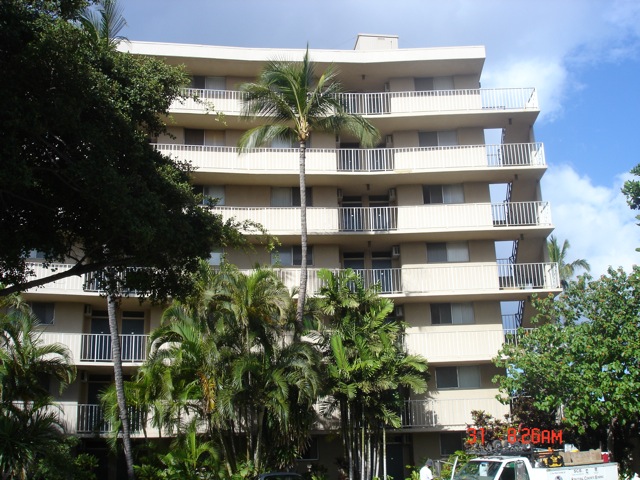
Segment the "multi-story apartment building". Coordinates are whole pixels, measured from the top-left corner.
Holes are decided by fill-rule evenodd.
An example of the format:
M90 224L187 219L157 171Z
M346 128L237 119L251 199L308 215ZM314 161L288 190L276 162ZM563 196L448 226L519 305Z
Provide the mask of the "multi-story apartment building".
M380 130L383 139L377 148L362 149L354 138L314 132L307 155L309 262L309 293L318 292L317 270L355 268L369 284L380 283L382 293L395 301L395 315L406 322L405 348L428 358L431 376L429 394L409 397L402 414L402 428L388 432L387 473L401 478L403 465L443 456L461 447L462 437L474 409L501 416L509 410L494 398L498 392L491 379L497 372L491 361L507 337L504 332L531 321L531 296L561 291L556 265L548 262L546 239L552 229L550 207L541 197L540 180L546 169L543 145L535 141L533 128L539 109L534 88L482 89L479 84L486 51L481 47L399 49L397 36L359 35L354 50L313 50L309 54L320 70L334 64L347 92L342 98L350 111L364 116ZM135 54L161 57L171 64L184 64L192 76L192 90L202 101L189 100L173 104L168 135L157 139L157 150L194 165L194 185L219 200L216 209L224 216L257 221L282 242L275 255L258 248L253 255L233 251L213 252L210 261L214 266L222 257L242 268L277 262L278 273L290 288L298 284L300 243L298 173L298 149L278 144L240 154L236 142L249 125L240 117L241 103L240 83L255 79L266 61L278 58L301 60L304 51L130 42L125 47ZM112 380L105 300L82 278L72 277L25 294L46 322L44 339L69 345L79 370L79 381L64 393L62 402L70 430L82 435L93 433L98 416L97 393ZM144 360L147 334L160 323L160 309L139 304L136 299L123 299L121 324L125 369L130 374ZM331 466L340 454L339 444L322 441L326 431L318 431L311 459Z

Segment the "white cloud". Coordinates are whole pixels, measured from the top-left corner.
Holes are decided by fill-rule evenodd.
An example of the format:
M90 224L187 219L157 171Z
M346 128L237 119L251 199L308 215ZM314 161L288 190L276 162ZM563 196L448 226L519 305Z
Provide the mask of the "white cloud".
M592 267L592 274L596 276L606 272L609 266L616 268L621 266L628 271L632 265L640 263L640 253L634 250L640 246L640 229L635 218L636 212L630 210L620 190L624 181L629 175L619 175L612 187L595 186L590 178L579 174L572 167L565 165L556 165L547 172L542 181L543 196L551 203L553 222L557 227L554 233L560 241L568 239L571 245L569 252L569 260L580 258L586 259Z

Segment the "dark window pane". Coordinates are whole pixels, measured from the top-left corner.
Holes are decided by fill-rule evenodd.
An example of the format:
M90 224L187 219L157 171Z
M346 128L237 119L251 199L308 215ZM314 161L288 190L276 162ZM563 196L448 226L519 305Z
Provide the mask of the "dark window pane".
M436 367L436 384L438 389L445 388L458 388L457 367Z
M427 246L427 263L447 263L447 248L446 243L428 243Z

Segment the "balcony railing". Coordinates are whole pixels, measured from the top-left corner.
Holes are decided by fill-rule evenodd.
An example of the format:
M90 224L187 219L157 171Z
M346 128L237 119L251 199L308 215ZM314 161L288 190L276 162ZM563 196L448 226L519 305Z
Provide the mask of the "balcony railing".
M518 144L469 145L430 147L389 148L369 149L328 149L308 148L306 155L306 170L308 174L336 174L340 172L423 172L456 169L476 169L539 166L546 164L542 143L520 143ZM299 150L294 148L259 148L240 154L237 147L170 144L154 144L155 149L182 161L191 162L197 169L206 170L253 173L269 172L297 174L299 169Z
M504 343L514 345L518 345L520 340L523 336L528 334L534 330L534 328L520 328L518 329L505 329L504 334Z
M510 202L512 203L439 204L412 206L354 207L307 207L307 229L310 234L330 234L362 232L392 232L438 231L491 229L501 227L515 227L552 226L549 203L545 202ZM236 207L220 206L213 209L221 214L224 220L234 218L238 221L252 220L259 223L272 234L299 233L300 207Z
M420 332L409 331L404 334L404 347L408 353L422 355L430 362L461 361L472 361L489 360L495 357L505 341L505 334L501 326L490 330L477 328L473 329L473 325L462 326L458 325L447 325L443 326L430 327L428 331Z
M538 110L537 94L534 88L504 88L502 89L468 89L392 92L354 93L339 94L339 98L349 113L364 115L387 115L392 114L491 111ZM175 101L171 106L171 110L177 112L219 112L227 114L241 114L243 95L241 91L197 89L184 89L183 94L188 98Z
M409 400L405 401L401 414L402 428L463 428L472 421L470 411L475 410L483 410L496 418L500 418L509 413L509 406L501 404L494 398L441 399ZM59 414L67 432L71 434L90 435L104 435L110 433L112 427L109 421L105 418L103 408L97 404L82 404L71 402L61 402L55 411ZM144 417L138 409L130 406L129 414L131 433L136 436L143 434ZM318 427L331 429L339 427L337 416L327 418L319 417ZM153 437L159 436L159 431L148 422L146 426L146 435ZM163 431L163 436L170 433Z
M74 364L85 363L112 362L111 341L111 336L107 334L57 333L44 331L41 335L41 338L44 343L49 344L57 343L64 344L70 350ZM123 363L129 363L138 364L144 362L146 359L147 346L149 335L124 334L120 335L121 351L121 359Z
M92 435L109 433L112 427L110 422L104 416L104 412L102 406L98 404L80 404L72 402L60 402L58 411L65 426L67 433L74 434L88 434ZM142 433L143 418L139 410L133 407L128 408L130 428L132 434L136 435Z
M466 424L472 424L471 410L482 410L496 418L502 418L510 412L510 406L499 403L494 397L486 398L440 399L410 400L406 401L401 416L402 428L421 427L449 427L466 428Z
M469 292L473 291L489 293L515 289L526 290L560 290L560 282L556 263L539 263L513 264L485 262L434 264L418 267L371 269L359 270L367 287L379 283L382 294L418 295L441 294L445 292ZM288 288L299 286L300 268L280 268L275 271ZM308 272L308 294L317 294L321 286L317 268L310 268ZM60 284L51 288L60 293L83 293L85 282L71 282L70 290L60 292ZM49 292L50 284L46 284L37 291ZM50 273L41 268L40 273L47 277Z
M379 284L381 294L414 295L425 295L458 292L462 293L471 292L497 293L501 291L515 289L534 291L540 289L558 290L560 287L557 263L536 263L512 265L508 268L498 263L476 263L435 264L421 267L412 267L358 270L367 287ZM278 276L289 289L299 285L300 268L275 269ZM320 269L310 268L308 272L308 282L307 286L309 294L317 294L322 286L318 273Z

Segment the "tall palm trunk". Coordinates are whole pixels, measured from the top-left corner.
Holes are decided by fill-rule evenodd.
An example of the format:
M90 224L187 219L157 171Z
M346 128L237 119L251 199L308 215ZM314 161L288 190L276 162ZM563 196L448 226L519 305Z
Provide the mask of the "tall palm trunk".
M304 305L306 300L307 280L308 271L307 262L307 231L306 186L305 164L306 160L306 141L302 140L299 144L299 172L300 194L301 243L300 285L299 286L297 311L296 314L296 320L298 324L298 329L296 329L296 336L302 331L304 310Z
M120 341L117 320L117 300L115 296L110 294L108 297L108 317L111 339L115 389L120 419L122 426L122 434L123 446L127 468L127 478L130 480L135 480L135 476L133 466L133 457L131 444L129 420L128 419L124 388Z

